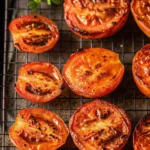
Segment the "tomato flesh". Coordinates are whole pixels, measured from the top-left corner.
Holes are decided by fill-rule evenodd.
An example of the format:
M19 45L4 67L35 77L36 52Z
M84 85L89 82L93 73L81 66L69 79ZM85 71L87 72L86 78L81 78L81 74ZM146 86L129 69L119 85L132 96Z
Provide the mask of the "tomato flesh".
M35 14L31 15L23 16L16 18L10 22L9 27L10 32L11 32L13 37L14 45L17 49L27 52L36 53L41 53L49 50L52 49L57 42L59 38L59 32L54 22L43 16L39 15L34 15Z
M9 132L9 136L13 144L18 148L24 150L46 150L48 149L55 150L63 145L66 141L69 133L67 128L65 124L61 118L54 113L45 109L39 108L27 108L20 111L19 112L16 118L16 120L12 127L10 128Z
M127 142L130 135L131 129L131 124L129 119L125 112L120 108L114 105L107 102L98 100L94 100L83 105L76 110L69 122L69 126L70 132L74 142L79 149L86 150L97 150L97 149L101 150L105 149L110 150L114 149L117 150L121 150Z
M19 69L18 77L15 88L19 95L31 101L40 103L47 102L54 99L55 98L61 94L62 78L60 73L58 69L53 65L49 63L39 62L32 62L34 63L30 63L26 64Z
M64 7L64 12L65 20L70 29L76 34L84 38L102 38L106 37L111 36L120 30L124 25L128 17L130 9L130 1L128 0L125 1L123 0L114 1L114 0L99 1L95 0L92 1L88 0L65 0Z
M132 69L134 80L136 84L140 91L148 97L150 97L150 76L149 78L150 72L149 74L150 70L150 64L149 66L150 60L150 56L149 58L150 52L150 44L148 44L146 45L139 50L136 54L133 59L132 65Z
M123 77L124 73L124 67L119 58L118 54L106 49L102 48L89 48L72 54L71 56L64 66L63 71L63 76L66 83L69 88L75 93L82 96L87 97L101 97L106 95L110 93L115 90L120 83Z

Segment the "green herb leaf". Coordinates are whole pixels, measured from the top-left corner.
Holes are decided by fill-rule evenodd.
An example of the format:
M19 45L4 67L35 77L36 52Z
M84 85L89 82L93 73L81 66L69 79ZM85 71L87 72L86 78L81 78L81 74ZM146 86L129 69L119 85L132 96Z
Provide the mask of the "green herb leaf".
M34 12L36 12L38 10L40 3L41 5L42 0L30 0L28 3L28 7ZM61 0L46 0L47 4L50 5L52 4L50 3L53 3L57 5L60 5L61 4Z
M34 12L36 12L39 7L39 5L41 2L41 0L32 0L28 2L28 7Z
M47 0L47 4L50 5L51 5L51 0Z
M59 5L61 4L61 0L51 0L54 4Z

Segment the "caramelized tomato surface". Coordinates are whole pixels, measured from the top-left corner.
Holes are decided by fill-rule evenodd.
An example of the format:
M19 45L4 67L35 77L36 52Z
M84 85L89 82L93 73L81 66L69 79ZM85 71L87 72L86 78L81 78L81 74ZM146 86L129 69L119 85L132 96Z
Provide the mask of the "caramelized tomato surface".
M139 122L136 126L134 131L133 138L133 142L134 150L150 150L150 114L148 114L144 116Z
M87 97L95 97L93 98L105 96L115 90L120 83L123 77L124 73L124 67L119 58L119 55L113 51L102 48L90 48L77 52L71 55L71 56L64 66L63 71L63 75L65 82L66 85L75 93L82 96Z
M132 0L131 7L131 11L134 18L137 24L142 31L149 37L150 37L150 2L147 0Z
M139 50L136 54L133 59L132 66L132 70L134 79L137 86L142 93L148 97L150 97L150 44L148 44L146 45Z
M52 100L61 94L62 90L61 91L61 87L63 83L62 77L58 69L53 65L49 63L43 62L32 62L34 63L29 63L24 65L19 69L18 74L18 78L16 83L15 88L18 94L24 98L33 102L41 103L50 101L51 100Z
M16 18L10 22L9 27L9 29L12 34L14 45L17 49L26 52L37 53L41 53L49 50L52 49L58 40L59 38L59 32L57 27L56 24L49 19L43 16L35 14L33 14L29 15L23 16Z
M124 110L112 104L105 101L99 100L94 100L94 101L84 104L76 110L69 122L69 126L70 132L74 142L79 149L82 150L122 150L122 149L127 142L130 135L131 129L131 124L129 119Z
M92 39L99 38L103 38L111 36L121 29L123 27L127 20L130 10L130 0L65 0L64 5L64 14L65 20L70 29L76 34L81 37L86 38L94 38Z
M9 136L12 142L18 149L23 150L55 150L63 145L66 141L69 133L67 127L63 121L59 116L52 112L45 109L39 108L25 108L27 109L20 110L16 118L15 122L9 130Z

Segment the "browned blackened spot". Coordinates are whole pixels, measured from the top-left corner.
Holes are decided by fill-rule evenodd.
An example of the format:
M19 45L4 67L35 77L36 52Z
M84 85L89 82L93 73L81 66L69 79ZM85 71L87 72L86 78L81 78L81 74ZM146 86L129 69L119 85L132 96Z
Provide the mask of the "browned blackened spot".
M33 88L31 84L27 83L26 84L25 90L33 94L39 95L43 96L42 95L50 94L53 92L49 89L47 90L43 90L39 87L35 88Z
M124 139L128 137L129 136L125 134L123 135L119 138Z
M87 76L91 76L92 74L92 72L91 72L87 70L88 71L85 71L84 75Z
M150 127L150 122L146 122L145 125L146 127Z
M118 24L114 21L111 23L114 25Z
M39 17L35 15L34 16L35 19Z
M48 40L53 36L50 34L42 34L40 35L31 35L33 36L30 35L29 37L25 37L23 38L23 42L28 45L35 46L33 45L37 46L41 46L46 45L47 42L48 44Z
M100 69L98 68L102 67L101 63L99 63L95 65L95 69Z
M90 35L90 33L86 31L79 29L73 26L72 25L72 30L73 30L78 33L82 35Z
M109 145L109 144L114 142L117 138L121 136L121 133L116 129L115 128L113 132L112 130L112 134L108 137L104 139L100 139L99 145L103 145L101 146L105 147L105 145Z
M36 119L35 117L31 115L29 120L28 121L29 125L33 126L38 123L37 117Z
M53 135L54 134L49 134L50 137L54 139L58 139L59 138Z
M108 118L111 114L112 113L108 110L106 111L103 111L99 109L98 108L95 112L95 116L99 119L104 119Z
M101 72L100 75L102 76L106 76L108 74L105 72Z
M112 78L111 80L112 80L116 77L116 73Z
M140 134L142 134L149 137L150 135L150 130L146 131L145 131Z
M53 80L54 84L59 84L57 83L55 78L43 72L42 72L31 70L30 69L26 72L30 75L35 75L35 77L38 73L39 74L44 77L42 78L48 82L51 82L49 81Z
M111 114L111 113L108 109L106 112L102 113L101 118L104 119L108 118Z
M17 49L22 50L19 43L14 43L14 45Z
M29 22L25 22L22 24L18 24L17 27L19 30L24 30L24 28L27 32L34 29L39 30L43 29L47 31L51 31L49 25L45 23L38 21L27 21Z

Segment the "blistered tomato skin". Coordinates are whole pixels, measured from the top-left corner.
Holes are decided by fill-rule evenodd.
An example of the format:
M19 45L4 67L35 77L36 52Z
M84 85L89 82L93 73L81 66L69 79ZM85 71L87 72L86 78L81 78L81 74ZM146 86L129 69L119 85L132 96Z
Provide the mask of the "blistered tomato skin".
M42 103L50 101L54 99L62 93L61 86L62 88L63 81L62 77L58 69L53 65L49 63L43 62L32 62L34 63L29 63L24 65L20 68L19 69L18 74L18 78L16 82L15 88L18 94L22 97L28 100L33 102Z
M76 146L81 150L122 150L125 145L127 142L131 132L131 124L129 119L127 115L123 109L105 101L99 100L94 100L94 101L84 104L75 111L69 122L69 127L70 133Z
M110 93L116 89L121 82L124 74L124 70L125 70L124 66L121 62L118 54L110 50L102 48L89 48L74 53L71 56L68 60L64 66L62 73L65 83L72 91L78 95L90 98L96 98L104 96Z
M145 115L140 121L139 121L134 130L133 137L133 144L134 150L149 150L150 148L150 142L149 138L150 130L150 114Z
M23 150L55 150L62 146L66 141L69 134L68 128L60 117L54 113L45 109L39 108L25 108L27 109L20 110L16 118L15 122L9 130L9 136L12 142L18 149Z
M43 16L35 14L33 14L29 15L23 16L16 18L10 22L9 27L9 29L12 34L14 45L17 49L25 52L36 53L42 53L47 51L53 48L59 39L59 32L57 27L55 23L49 19Z
M148 97L150 97L150 72L149 74L150 70L150 44L148 44L146 45L139 50L135 55L133 59L132 66L132 71L134 79L135 82L138 88L142 93Z
M112 0L92 0L94 1L86 0L65 0L64 5L64 17L67 24L70 29L77 35L84 38L90 38L94 39L99 38L105 38L113 35L121 29L125 24L127 20L130 10L130 0L120 0L116 1Z
M149 37L150 37L150 12L149 14L150 10L150 4L148 0L132 0L131 5L131 11L134 18L136 22L139 27L145 34L146 35Z

